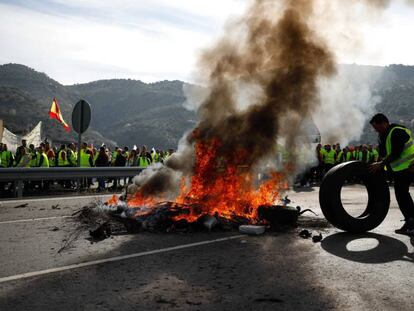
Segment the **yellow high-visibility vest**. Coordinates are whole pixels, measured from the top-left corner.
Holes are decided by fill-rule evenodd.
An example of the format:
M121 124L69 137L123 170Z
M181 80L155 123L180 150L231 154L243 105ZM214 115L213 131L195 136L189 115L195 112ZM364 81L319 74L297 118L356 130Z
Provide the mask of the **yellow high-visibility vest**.
M395 126L397 127L392 128L388 135L386 139L386 147L387 157L391 154L392 147L392 143L391 138L392 134L395 129L401 129L405 131L409 136L409 140L405 143L403 151L399 158L390 163L391 170L395 172L401 171L406 169L413 163L414 159L414 141L412 136L412 132L408 129L404 127L400 126Z
M90 154L86 153L85 150L81 149L80 154L80 167L91 167L89 160L90 158Z
M62 153L67 151L63 150L60 150L58 153L58 166L63 166L61 167L68 166L69 166L69 162L67 158L67 153L66 156L65 160L63 160L62 155Z
M150 161L146 158L148 157L144 157L140 156L139 159L139 166L142 167L148 167L150 165Z

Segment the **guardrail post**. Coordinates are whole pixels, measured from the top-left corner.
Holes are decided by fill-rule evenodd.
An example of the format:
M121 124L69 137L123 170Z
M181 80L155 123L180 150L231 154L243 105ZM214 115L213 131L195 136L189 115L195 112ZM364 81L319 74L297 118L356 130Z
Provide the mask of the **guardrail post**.
M82 184L80 179L77 179L76 182L76 190L78 194L81 192L81 184Z
M14 181L13 183L13 187L14 197L18 197L18 185L19 181Z
M20 180L16 182L15 183L15 193L17 188L17 196L18 198L22 198L23 196L23 182L24 181Z

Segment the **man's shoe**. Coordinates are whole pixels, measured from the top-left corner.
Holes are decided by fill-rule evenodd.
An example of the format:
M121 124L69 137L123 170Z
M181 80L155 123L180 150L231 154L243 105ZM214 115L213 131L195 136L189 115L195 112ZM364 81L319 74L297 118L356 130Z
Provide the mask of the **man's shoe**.
M401 228L396 230L395 231L396 234L401 234L405 235L414 236L414 224L412 219L408 219Z
M406 234L407 230L407 227L405 223L400 229L396 229L395 232L397 234Z

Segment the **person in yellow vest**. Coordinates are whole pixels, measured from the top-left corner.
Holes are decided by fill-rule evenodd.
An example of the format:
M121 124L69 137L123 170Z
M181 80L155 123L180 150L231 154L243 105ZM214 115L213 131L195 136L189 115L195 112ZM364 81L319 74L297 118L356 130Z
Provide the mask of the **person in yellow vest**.
M355 160L361 161L362 159L362 146L357 146L356 149L354 156Z
M93 167L93 163L92 152L84 146L83 145L80 151L80 167Z
M379 158L378 147L379 146L371 146L370 144L371 148L371 162L374 163L372 162L377 162Z
M359 156L359 146L354 146L352 150L352 159L354 160L358 160Z
M0 163L1 167L6 168L11 167L13 166L13 162L14 160L12 152L8 150L7 145L8 144L2 144L2 148L0 158Z
M127 166L131 167L135 167L138 166L138 158L136 150L133 149L129 154L129 156L127 160Z
M138 162L138 166L141 167L145 167L143 168L150 166L152 162L151 154L147 151L147 148L144 144L141 149L141 151L139 155Z
M388 118L383 114L379 113L372 117L370 123L375 130L379 135L379 151L380 161L370 165L370 172L375 173L381 171L385 166L392 175L394 179L394 189L396 198L400 209L405 219L404 225L399 229L395 230L396 233L414 236L414 203L409 191L409 187L414 179L414 143L412 131L402 125L394 124L390 124Z
M55 160L56 156L53 149L51 147L49 142L46 142L45 145L45 151L49 161L49 166L51 167L56 166L55 164Z
M115 162L118 152L119 147L117 145L112 153L111 158L111 162L113 166L115 166Z
M349 147L345 147L344 150L344 158L345 162L352 161L353 157L352 159L352 153Z
M336 152L337 152L336 159L335 163L338 164L345 162L344 156L345 154L344 155L345 147L343 150L338 146Z
M157 162L155 161L156 157L156 151L154 147L151 149L150 155L151 155L152 162Z
M324 169L325 173L329 171L331 168L335 166L336 157L336 153L331 147L331 145L327 144L321 150L322 160L324 167Z
M126 145L124 148L124 154L127 160L129 158L130 152L128 147Z
M147 155L149 154L146 152L141 152L141 153L138 158L138 166L141 167L145 168L151 165L151 157Z
M349 157L349 161L353 161L354 159L354 155L355 147L352 145L350 145L346 147L350 153L351 154L347 157Z
M27 142L24 138L21 142L22 142L22 145L17 148L15 156L15 160L14 165L17 166L20 162L20 158L22 154L21 151L23 149L25 149L26 152L25 153L26 155L30 154L28 152L29 149L27 147Z
M38 167L48 168L50 166L49 164L49 160L47 155L45 151L45 147L44 144L40 144L42 145L38 148L38 153L37 151L38 157Z
M370 162L370 158L371 156L369 151L367 145L363 145L359 153L359 160L363 162L368 163Z
M49 168L50 166L48 157L45 150L45 145L43 142L38 149L37 156L38 154L38 166L42 168ZM44 190L48 190L50 187L51 182L48 180L43 180L39 182L36 182L40 189Z
M66 145L62 144L57 154L57 166L62 167L69 167L70 165L70 164L67 158L67 152Z
M36 150L33 144L30 144L29 146L30 162L30 167L37 167L38 165L38 158Z
M72 143L70 144L69 144L67 149L66 152L67 158L69 165L69 166L73 167L77 167L77 154L75 145Z
M80 152L80 167L83 168L93 167L94 166L92 153L91 150L88 149L86 144L82 144L82 146ZM89 188L92 184L92 179L88 178L86 178L82 180L82 187L87 188Z
M70 165L69 161L67 157L67 150L66 145L62 144L60 148L57 152L56 154L55 165L58 167L70 167ZM73 185L71 180L59 180L58 183L60 184L64 187L69 189L73 188Z
M18 148L18 152L20 156L19 158L19 162L17 164L16 162L16 167L30 167L30 162L31 158L29 154L27 152L26 148L25 148L21 146Z

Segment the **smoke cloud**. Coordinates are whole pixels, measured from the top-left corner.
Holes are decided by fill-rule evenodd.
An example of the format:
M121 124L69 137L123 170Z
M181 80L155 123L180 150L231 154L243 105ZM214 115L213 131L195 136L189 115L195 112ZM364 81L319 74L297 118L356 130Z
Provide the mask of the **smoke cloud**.
M191 176L194 165L199 157L197 146L214 146L216 164L208 166L219 174L219 167L241 165L252 171L261 160L274 155L276 150L276 141L283 140L288 151L295 155L301 124L313 115L326 137L344 142L357 136L362 131L363 121L378 99L371 96L370 83L349 83L350 74L341 69L337 70L333 42L323 33L327 21L335 23L336 12L330 1L315 0L275 1L255 0L242 18L228 25L224 36L214 47L203 52L199 60L198 72L206 91L200 96L190 90L186 90L196 101L198 123L194 130L186 134L180 143L178 152L168 160L165 166L138 178L142 193L152 195L176 190L181 176ZM387 0L351 0L352 4L385 9L391 2ZM210 173L204 180L207 184L216 175ZM364 82L373 78L366 76Z
M324 143L334 144L339 142L342 145L346 145L351 141L359 139L362 133L366 122L375 112L375 107L382 99L377 95L373 94L373 90L376 82L381 76L383 72L382 67L346 65L343 65L338 67L338 71L335 76L328 79L321 79L319 83L320 91L320 104L316 109L313 118L320 132Z
M264 1L256 0L241 19L228 27L226 34L212 49L206 50L200 58L199 71L205 77L208 93L197 111L199 122L193 132L189 133L175 156L167 161L165 168L157 170L154 174L145 174L137 179L143 192L153 195L158 191L162 192L172 184L171 172L179 171L185 175L190 174L189 165L193 165L195 160L194 145L217 141L215 155L217 166L242 165L251 170L263 158L275 153L275 143L279 136L284 136L288 146L294 147L300 123L314 110L318 103L318 78L329 77L335 73L335 59L324 42L310 26L314 1L305 0L289 1ZM247 97L250 103L240 104Z
M382 99L375 94L375 84L381 78L383 71L381 67L367 66L339 66L336 74L327 79L323 78L319 81L320 93L320 103L312 115L321 133L323 143L339 143L343 145L360 138L367 120L375 113L375 107ZM316 11L313 29L318 29L318 33L323 37L330 50L339 58L351 57L367 50L372 50L372 47L365 47L361 30L365 27L375 25L384 22L383 10L389 7L393 2L398 2L413 5L414 1L410 0L367 0L333 1L315 0Z

